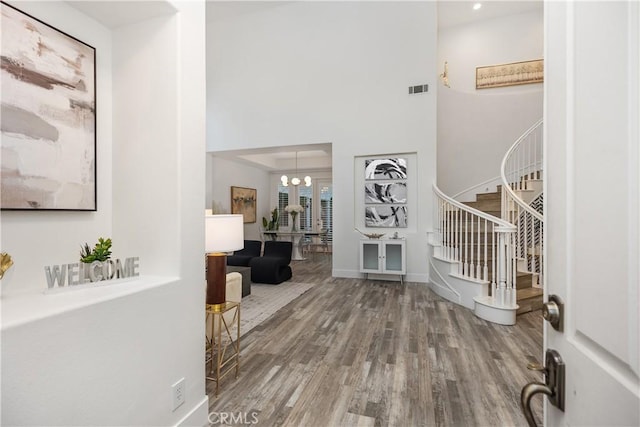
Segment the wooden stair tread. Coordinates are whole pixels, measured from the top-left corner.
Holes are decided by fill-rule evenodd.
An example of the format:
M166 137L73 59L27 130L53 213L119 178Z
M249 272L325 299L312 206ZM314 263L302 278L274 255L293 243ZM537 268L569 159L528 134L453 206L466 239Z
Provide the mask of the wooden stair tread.
M530 298L541 297L543 296L543 289L539 288L531 287L527 287L529 288L518 289L516 298L518 301Z
M502 194L503 193L495 191L497 192L481 193L476 194L476 201L491 200L501 200L502 196Z

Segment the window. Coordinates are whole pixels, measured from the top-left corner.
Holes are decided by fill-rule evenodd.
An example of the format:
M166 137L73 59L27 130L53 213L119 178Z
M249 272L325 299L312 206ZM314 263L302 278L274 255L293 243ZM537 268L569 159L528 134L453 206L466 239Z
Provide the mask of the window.
M299 193L299 204L303 207L303 211L300 215L300 229L305 230L310 230L314 229L313 218L313 187L300 186L298 187Z
M285 208L289 203L289 187L286 187L279 183L278 188L278 202L279 224L280 227L287 227L289 224L289 215L286 213Z
M327 236L328 242L332 243L333 223L332 225L333 211L333 204L332 185L322 185L320 189L320 218L322 222L322 228L327 230Z

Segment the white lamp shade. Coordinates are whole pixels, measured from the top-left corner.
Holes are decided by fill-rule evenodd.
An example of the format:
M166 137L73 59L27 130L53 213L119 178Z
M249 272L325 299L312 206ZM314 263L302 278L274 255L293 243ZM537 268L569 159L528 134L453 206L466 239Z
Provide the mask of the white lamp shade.
M216 252L230 252L244 248L244 234L243 215L207 215L205 218L205 250L207 253Z

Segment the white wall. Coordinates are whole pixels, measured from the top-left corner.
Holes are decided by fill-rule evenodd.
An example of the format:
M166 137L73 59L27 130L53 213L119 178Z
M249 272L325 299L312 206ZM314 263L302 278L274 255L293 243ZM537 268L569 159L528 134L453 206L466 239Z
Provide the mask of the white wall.
M211 189L211 197L207 197L206 205L209 210L213 201L220 204L226 213L231 213L231 186L252 188L256 189L257 200L256 209L256 223L244 223L244 237L248 240L260 240L260 232L258 226L261 222L262 217L268 215L270 205L270 194L271 190L268 172L243 164L215 156L210 153L207 155L208 161L207 170L212 174L206 185Z
M425 232L431 222L431 183L435 180L436 94L434 89L427 94L408 96L408 86L426 83L435 88L436 62L436 2L397 3L359 2L283 2L249 3L213 2L208 4L207 49L207 138L209 151L332 142L334 193L334 242L333 275L358 277L358 242L361 236L355 231L354 170L355 156L416 152L420 200L416 211L409 214L421 218L416 233L408 236L408 279L427 281Z
M543 17L541 10L518 15L514 15L443 29L438 34L438 73L443 73L444 61L448 62L449 89L438 83L438 186L447 194L452 195L475 185L499 176L502 158L512 143L542 116L543 94L543 84L537 84L475 90L475 67L539 59L543 58Z
M111 40L109 30L88 19L78 11L55 2L10 2L18 9L35 16L96 48L96 74L97 152L97 212L33 211L0 211L1 225L0 245L2 252L9 252L15 264L2 281L1 291L3 298L23 293L32 293L46 288L44 266L79 261L80 245L85 243L94 244L99 237L108 237L112 235L111 213L112 209L112 117ZM113 249L115 256L128 256L117 244ZM60 11L68 9L66 13Z
M7 282L3 279L2 320L2 425L205 425L208 408L204 376L204 272L202 266L204 225L202 215L205 191L204 4L199 2L175 2L176 14L110 30L63 2L20 3L18 7L98 48L98 121L99 209L97 213L2 212L2 250L15 254L16 266ZM42 266L75 261L79 244L105 235L114 237L114 256L140 256L141 278L120 284L46 294ZM171 385L181 378L186 380L186 403L174 412L171 407Z

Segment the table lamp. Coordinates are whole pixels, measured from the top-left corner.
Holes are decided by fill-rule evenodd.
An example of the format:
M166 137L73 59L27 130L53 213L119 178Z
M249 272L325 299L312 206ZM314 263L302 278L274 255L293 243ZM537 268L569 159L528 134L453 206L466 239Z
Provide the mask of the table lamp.
M227 252L238 250L244 248L244 242L243 215L205 215L205 250L207 254L207 285L206 304L221 307L226 301L226 266Z

